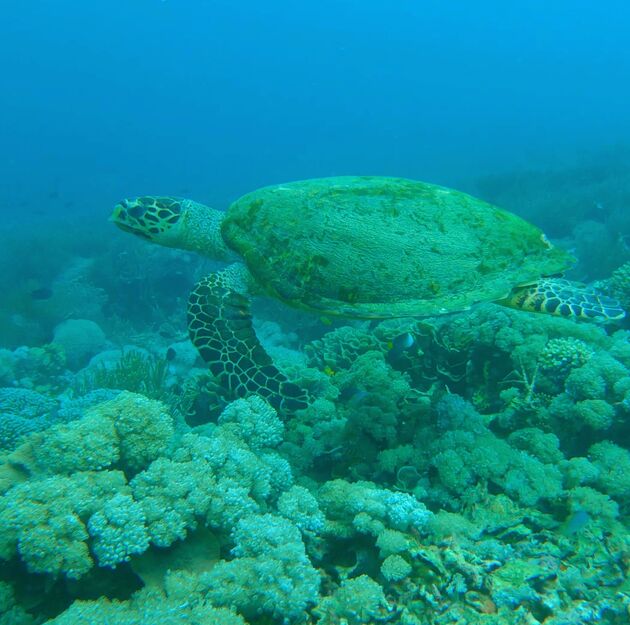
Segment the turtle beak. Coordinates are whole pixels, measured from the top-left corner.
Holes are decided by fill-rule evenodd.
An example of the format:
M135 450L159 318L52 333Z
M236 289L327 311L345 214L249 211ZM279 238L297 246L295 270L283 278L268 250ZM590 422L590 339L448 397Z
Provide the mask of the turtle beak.
M121 219L121 215L123 214L124 210L123 203L118 203L114 208L109 218L109 221L115 223L120 223Z
M113 223L120 229L126 232L130 233L147 240L152 240L152 238L145 230L142 223L137 220L133 212L138 210L139 206L134 202L130 204L128 200L123 200L115 206L108 220Z

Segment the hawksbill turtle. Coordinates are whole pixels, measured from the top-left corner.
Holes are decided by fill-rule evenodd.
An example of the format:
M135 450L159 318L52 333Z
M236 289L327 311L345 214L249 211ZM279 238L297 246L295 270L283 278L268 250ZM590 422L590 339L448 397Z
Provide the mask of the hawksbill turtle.
M464 310L484 300L523 310L600 321L620 319L625 315L617 302L584 287L556 277L573 264L574 258L567 252L551 245L541 230L513 214L464 193L433 184L397 178L349 176L307 180L260 188L237 199L224 213L191 200L168 197L144 196L122 201L113 210L112 221L123 230L162 245L187 250L227 263L227 267L200 280L191 292L187 309L190 338L214 375L235 397L258 393L278 408L290 410L305 406L306 394L276 368L254 333L250 311L251 295L265 294L297 307L323 314L359 318L384 318L440 315Z

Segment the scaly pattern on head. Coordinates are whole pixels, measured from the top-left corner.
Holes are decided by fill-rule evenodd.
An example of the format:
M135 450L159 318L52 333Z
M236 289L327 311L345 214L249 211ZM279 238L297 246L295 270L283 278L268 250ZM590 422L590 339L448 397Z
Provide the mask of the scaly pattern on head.
M171 229L180 219L182 212L182 201L176 198L155 196L144 196L136 198L122 200L114 209L111 219L117 226L123 230L149 240L153 240Z

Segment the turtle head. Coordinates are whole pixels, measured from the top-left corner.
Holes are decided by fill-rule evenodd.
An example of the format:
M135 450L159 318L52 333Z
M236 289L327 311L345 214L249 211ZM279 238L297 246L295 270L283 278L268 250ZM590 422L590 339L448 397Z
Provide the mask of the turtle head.
M143 196L131 199L125 199L116 205L112 213L110 220L123 230L150 241L169 246L174 235L183 213L182 201L175 198L154 196Z
M226 246L221 233L221 224L225 214L192 200L161 196L142 196L136 198L123 200L114 207L110 220L121 229L149 241L165 246L199 253L213 259L223 261L234 261L237 256Z

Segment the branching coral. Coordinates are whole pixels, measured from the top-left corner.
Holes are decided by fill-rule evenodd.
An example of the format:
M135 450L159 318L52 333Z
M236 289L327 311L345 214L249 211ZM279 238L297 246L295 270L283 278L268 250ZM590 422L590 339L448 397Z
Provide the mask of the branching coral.
M618 498L626 508L630 494L630 452L623 448L609 441L603 441L592 446L589 450L593 463L599 470L599 474L595 482L603 491L613 497Z
M274 453L257 455L226 425L216 429L212 436L206 437L190 434L185 435L171 458L160 458L132 480L131 485L135 497L143 508L152 542L163 547L181 539L203 519L208 526L229 531L243 514L257 512L265 501L275 497L293 482L289 466Z
M126 468L133 472L145 467L167 450L173 436L174 431L173 420L163 404L132 393L121 393L116 400L102 404L90 412L103 420L111 420L114 424L119 441L121 461Z
M287 491L282 493L278 499L277 507L280 514L290 521L304 533L309 535L321 533L324 527L325 520L323 515L319 508L317 500L307 489L301 486L294 485Z
M121 466L132 473L147 465L167 448L173 433L172 420L160 403L124 392L116 399L99 405L81 419L49 428L46 432L33 434L18 448L6 458L4 487L5 493L0 501L0 526L3 539L1 557L8 560L16 548L30 571L81 578L94 564L90 546L102 566L113 565L128 558L129 554L144 550L148 545L142 510L130 497L131 493L124 473L105 469Z

